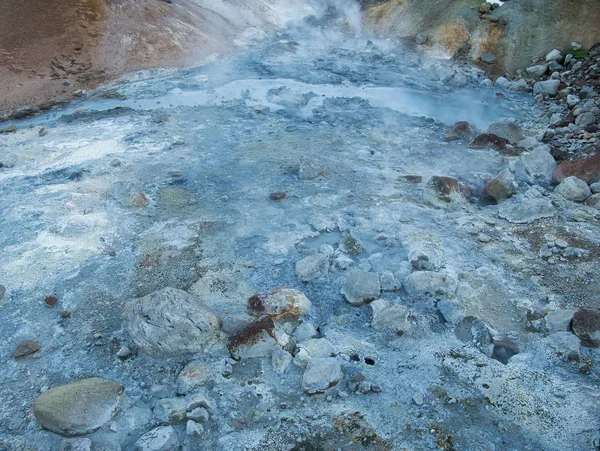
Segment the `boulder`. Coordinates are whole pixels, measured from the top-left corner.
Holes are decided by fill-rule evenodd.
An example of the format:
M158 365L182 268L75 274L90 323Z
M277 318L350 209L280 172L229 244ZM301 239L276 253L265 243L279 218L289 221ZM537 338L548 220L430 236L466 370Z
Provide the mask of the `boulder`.
M560 84L560 80L551 79L551 80L536 82L533 87L533 91L534 95L543 94L541 95L555 96L558 92Z
M563 162L555 168L552 174L552 182L556 184L560 183L568 177L574 176L588 184L588 185L600 181L600 147L597 146L590 150L596 153L588 157L571 161L568 160Z
M501 151L507 148L508 142L506 139L490 133L487 133L476 136L470 143L470 147L474 149L479 149L492 148L495 150Z
M373 328L381 330L385 329L402 330L407 329L409 312L407 307L402 305L393 305L383 299L379 299L370 303L373 318L371 324Z
M145 296L129 301L125 308L125 312L127 331L133 340L141 350L152 357L165 358L200 352L209 344L215 340L216 334L221 326L221 320L218 315L200 304L197 298L182 290L171 288L166 288Z
M151 430L140 437L134 446L134 451L174 451L179 445L179 441L178 434L172 426L161 426Z
M546 64L539 64L527 68L526 70L529 75L533 77L540 77L544 75L547 71L548 69L548 65Z
M351 271L341 291L348 302L354 305L361 305L378 298L381 292L379 277L376 273L364 271Z
M550 182L553 172L556 167L556 162L553 156L547 151L545 146L540 146L529 152L521 155L521 161L526 172L533 177L541 182L546 183Z
M307 282L327 275L329 268L329 256L319 253L308 256L297 262L295 269L297 278L303 282Z
M577 116L577 117L575 121L575 125L582 127L586 127L586 126L594 124L596 120L594 113L590 112L584 112Z
M74 436L87 434L97 430L110 420L119 408L125 388L120 383L95 377L52 388L41 394L36 400L33 406L33 412L36 419L44 428L59 434L67 436Z
M270 356L275 350L284 348L289 343L289 337L284 331L277 327L270 316L265 315L246 326L229 337L227 341L227 346L232 356L235 360L250 358L266 357Z
M555 193L559 194L566 199L576 202L582 202L586 200L592 194L590 188L585 182L581 180L576 177L572 176L567 178L562 182L555 188Z
M558 355L562 356L566 360L580 360L580 342L579 338L570 332L563 331L554 333L548 336L546 339L549 345L555 350Z
M318 393L322 393L326 391L330 388L338 384L343 378L343 374L339 362L334 358L313 358L309 362L302 379L302 385L304 392L310 395Z
M435 295L440 294L454 294L457 287L456 281L449 275L431 271L416 271L409 275L405 281L404 286L409 295L414 296L429 294Z
M485 184L484 191L485 195L493 199L498 203L509 198L516 193L517 189L513 174L509 170L505 170Z
M572 319L576 309L559 309L550 312L546 315L545 320L546 328L551 335L557 332L565 332L569 330Z
M574 313L571 325L573 331L580 339L583 346L595 348L600 347L600 312L584 309L582 309Z
M498 216L512 223L519 224L523 224L532 223L540 219L553 217L556 211L551 201L543 198L534 198L521 203L505 205L501 207L498 213Z
M437 307L438 309L446 321L451 324L458 324L464 317L464 309L460 301L456 299L443 299L437 302Z
M251 314L258 316L267 315L271 316L275 320L298 320L304 315L309 312L312 307L311 301L300 291L292 288L282 287L269 292L252 296L248 302L248 308Z
M492 123L488 128L488 134L493 134L500 137L505 139L511 143L515 144L524 139L521 127L513 121L509 120L504 120L498 122Z

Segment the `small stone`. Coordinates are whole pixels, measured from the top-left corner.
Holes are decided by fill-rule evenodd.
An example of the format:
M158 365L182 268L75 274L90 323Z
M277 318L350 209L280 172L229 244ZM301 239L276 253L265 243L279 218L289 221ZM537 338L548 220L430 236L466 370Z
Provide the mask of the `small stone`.
M122 346L119 351L118 350L117 356L119 359L124 360L128 358L131 354L132 353L130 349L126 346Z
M513 121L509 120L502 120L504 121L495 122L489 125L488 130L488 134L493 134L500 137L505 139L511 143L515 144L524 139L523 133L521 127Z
M301 292L297 289L282 287L269 292L252 296L248 301L248 308L251 314L257 316L268 315L275 320L286 319L291 319L298 320L304 315L309 312L312 307L311 301Z
M298 342L302 342L307 340L311 338L316 338L319 334L317 330L313 324L309 322L303 322L298 326L294 332L294 339Z
M87 434L97 430L111 419L119 408L123 396L124 388L120 383L95 377L69 384L52 388L41 394L36 400L33 407L33 412L36 419L44 428L62 435L70 436Z
M186 406L186 411L191 411L199 407L201 407L209 410L213 410L213 402L204 392L200 391L193 394L189 399Z
M407 307L402 305L392 305L387 301L383 299L379 299L370 303L373 313L372 312L373 319L370 325L376 329L385 329L404 330L407 326L409 313Z
M596 120L595 114L591 112L584 112L577 116L577 117L575 121L575 125L582 127L586 127L586 126L594 124Z
M204 434L204 429L202 425L194 421L188 421L186 424L186 436L194 439L197 438L201 438Z
M428 181L427 187L433 190L439 198L447 202L449 202L456 198L461 196L460 184L459 184L458 180L452 177L442 176L434 176Z
M556 167L556 162L553 156L542 145L529 152L521 155L521 161L527 173L533 177L545 183L549 182L551 180L553 172Z
M548 313L545 318L546 328L550 334L558 332L568 331L574 314L576 311L576 309L559 309Z
M585 202L585 206L586 205L590 207L595 208L600 210L600 194L594 194L588 198Z
M385 292L391 292L399 290L402 288L402 283L396 279L393 273L389 271L386 271L381 274L380 278L380 282L381 290Z
M319 253L304 258L296 263L296 276L303 282L307 282L327 275L329 268L329 256Z
M117 167L121 166L121 161L117 159L113 159L110 164L113 167Z
M504 89L509 89L510 85L511 85L511 81L504 77L501 76L497 78L494 84L498 87Z
M229 337L227 341L227 346L232 357L237 360L250 358L265 357L271 356L273 351L285 347L289 341L289 336L275 325L272 318L268 315L264 315L255 321L249 324Z
M416 405L420 406L424 404L424 398L422 394L420 393L415 393L413 396L413 401Z
M551 79L551 80L536 82L533 88L534 95L540 94L545 95L554 96L557 94L560 84L560 80Z
M288 351L277 349L273 351L271 358L272 362L273 368L276 373L283 374L291 364L293 359L292 355Z
M514 177L509 170L505 170L485 184L484 193L489 197L493 199L498 203L509 198L517 192Z
M313 338L301 343L297 343L297 349L306 351L310 358L321 358L330 357L334 355L335 349L333 345L330 341L325 338Z
M590 189L586 182L581 180L576 177L572 176L567 178L558 185L555 189L555 193L559 194L568 200L576 202L582 202L586 200L592 194Z
M418 33L415 38L415 42L419 45L422 45L426 43L427 41L427 36L423 33Z
M491 53L487 53L482 56L481 55L481 59L484 63L489 64L493 64L497 61L497 57L495 54Z
M173 451L178 447L179 443L178 434L172 426L160 426L146 433L140 437L134 446L134 451Z
M16 349L13 354L15 359L20 359L31 355L39 351L41 347L37 343L33 341L27 340L28 341L23 341L18 344Z
M317 178L323 174L323 169L320 165L313 161L305 159L300 163L299 170L299 176L300 180L309 180Z
M560 248L565 249L568 247L568 243L566 241L561 239L557 239L556 241L555 239L555 244Z
M58 298L57 297L52 295L47 295L49 296L46 296L44 301L47 306L51 307L55 307L58 302Z
M482 233L477 236L477 240L482 243L488 243L491 241L491 237L489 235Z
M6 288L2 285L0 283L0 300L2 300L6 293Z
M568 96L567 94L567 103L569 107L573 107L578 104L581 100L578 96L573 94L569 94Z
M582 309L574 313L571 325L574 333L580 338L582 345L587 347L596 348L600 346L600 314L599 312L586 309Z
M343 238L340 242L339 247L340 251L347 254L356 256L363 252L363 246L361 242L353 236L350 235Z
M561 50L557 49L554 49L546 55L546 59L545 57L546 62L549 62L558 60L562 58L562 54Z
M456 281L451 276L431 271L416 271L409 275L405 281L404 286L409 295L414 296L429 294L435 295L438 294L452 294L456 291L457 285Z
M187 414L187 418L194 421L199 423L203 423L207 422L210 418L210 414L209 413L206 409L202 407L199 407L194 409Z
M565 360L580 360L580 341L578 337L570 332L562 331L564 332L557 332L550 335L546 339L548 343L557 353L565 358Z
M351 271L345 284L341 290L341 294L343 294L348 302L354 305L361 305L378 298L381 292L380 282L377 274L375 273L364 271Z
M590 185L590 188L593 194L597 194L600 193L600 182L595 182ZM2 297L3 292L2 289L3 288L0 284L0 300Z
M138 207L143 207L148 206L150 202L146 195L143 193L137 193L133 196L132 205Z
M570 43L572 50L576 51L582 49L582 45L579 43L575 41L574 41Z
M0 129L0 133L6 134L15 132L17 130L17 126L14 124L12 124L4 128Z
M303 391L309 395L318 393L322 393L326 391L330 388L338 384L343 378L343 374L339 362L334 358L315 358L311 359L303 376L302 381Z
M205 384L212 376L212 371L210 367L203 362L198 360L195 360L188 363L177 377L176 384L177 393L181 394L185 394Z
M186 406L186 402L184 398L180 397L173 398L168 398L160 399L156 404L153 411L155 417L163 423L167 423L171 422L175 424L179 421L180 423L182 417L181 412L183 412L185 417Z
M546 64L540 64L538 65L532 66L526 69L527 72L530 76L535 77L540 77L546 73L548 69L548 65Z
M453 299L444 299L437 302L437 307L444 318L448 323L453 324L458 324L464 317L464 309L462 305L459 300Z
M286 193L284 192L275 192L270 194L270 199L275 201L279 201L284 199L286 197Z

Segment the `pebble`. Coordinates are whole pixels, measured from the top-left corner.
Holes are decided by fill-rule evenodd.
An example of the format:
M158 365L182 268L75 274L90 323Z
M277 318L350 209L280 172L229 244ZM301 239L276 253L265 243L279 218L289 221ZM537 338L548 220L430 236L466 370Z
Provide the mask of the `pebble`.
M330 388L336 385L343 379L343 375L341 367L338 361L334 358L315 358L311 359L303 376L302 381L302 385L304 392L310 395L318 393L322 393L326 391Z
M367 302L377 299L380 295L381 289L379 277L376 273L364 271L351 271L341 291L348 302L354 305L361 305Z
M128 358L131 354L132 353L130 349L126 346L122 346L119 351L118 350L117 356L119 359L124 360Z
M416 405L420 406L424 404L424 398L422 394L420 393L415 393L413 396L413 401Z
M178 434L172 426L161 426L151 430L140 437L134 446L134 451L173 451L178 447L179 443Z
M58 302L58 298L57 297L52 295L49 295L45 297L44 301L47 306L51 307L55 307Z
M31 355L39 351L41 347L37 343L33 341L27 340L28 341L23 341L18 344L16 349L13 354L15 359L20 359Z
M275 201L279 201L284 199L286 197L286 193L284 192L275 192L270 194L270 199Z

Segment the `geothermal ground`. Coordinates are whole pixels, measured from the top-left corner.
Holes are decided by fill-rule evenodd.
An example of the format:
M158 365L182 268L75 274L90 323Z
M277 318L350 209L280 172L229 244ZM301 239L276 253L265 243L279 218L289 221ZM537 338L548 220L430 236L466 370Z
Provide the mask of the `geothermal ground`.
M189 450L592 450L600 416L598 348L582 346L569 325L576 309L598 306L600 211L564 198L549 187L547 162L532 161L545 127L531 94L480 86L486 75L480 70L422 56L392 43L335 31L335 18L311 18L270 35L241 54L194 70L144 72L42 116L14 122L16 129L0 140L0 273L1 293L0 449ZM472 149L459 127L455 136L448 131L456 121L468 121L476 136L506 118L532 149ZM484 195L484 184L504 170L514 181L512 197L496 203ZM268 293L283 286L292 288L277 312L269 312ZM97 378L59 398L53 388L94 377L118 382L116 389ZM82 413L71 405L84 402Z

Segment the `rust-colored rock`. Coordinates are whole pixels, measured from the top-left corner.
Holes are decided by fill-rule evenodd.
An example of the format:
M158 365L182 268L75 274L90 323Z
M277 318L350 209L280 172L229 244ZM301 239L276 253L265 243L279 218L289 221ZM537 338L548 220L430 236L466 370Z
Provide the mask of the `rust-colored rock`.
M552 176L552 182L555 184L559 184L565 179L573 175L589 184L600 181L600 147L596 146L593 150L596 153L586 158L579 159L572 161L564 161L554 169Z
M278 329L273 320L269 315L264 315L257 320L249 324L229 337L227 341L227 346L233 359L239 359L263 357L270 356L274 350L283 348L289 342L289 337L282 330Z
M15 359L20 359L26 357L35 353L39 351L40 347L37 343L33 341L27 340L28 341L23 341L18 344L16 349L13 354Z
M56 296L52 295L49 295L45 297L45 304L50 307L55 307L58 302L58 298Z
M461 192L461 186L458 180L452 177L442 176L433 176L429 181L427 185L430 188L436 193L439 198L448 202L451 201L452 196L462 195Z
M583 346L595 348L600 347L600 312L584 309L582 309L574 313L571 325L573 331L580 339Z
M492 148L496 150L502 150L506 149L509 142L505 139L493 134L486 133L479 135L472 140L469 146L474 149L479 149Z
M251 297L248 302L248 307L251 313L255 315L270 315L274 320L283 319L295 319L300 317L310 309L312 305L309 299L301 291L291 288L283 287L274 290L268 293L258 294Z

